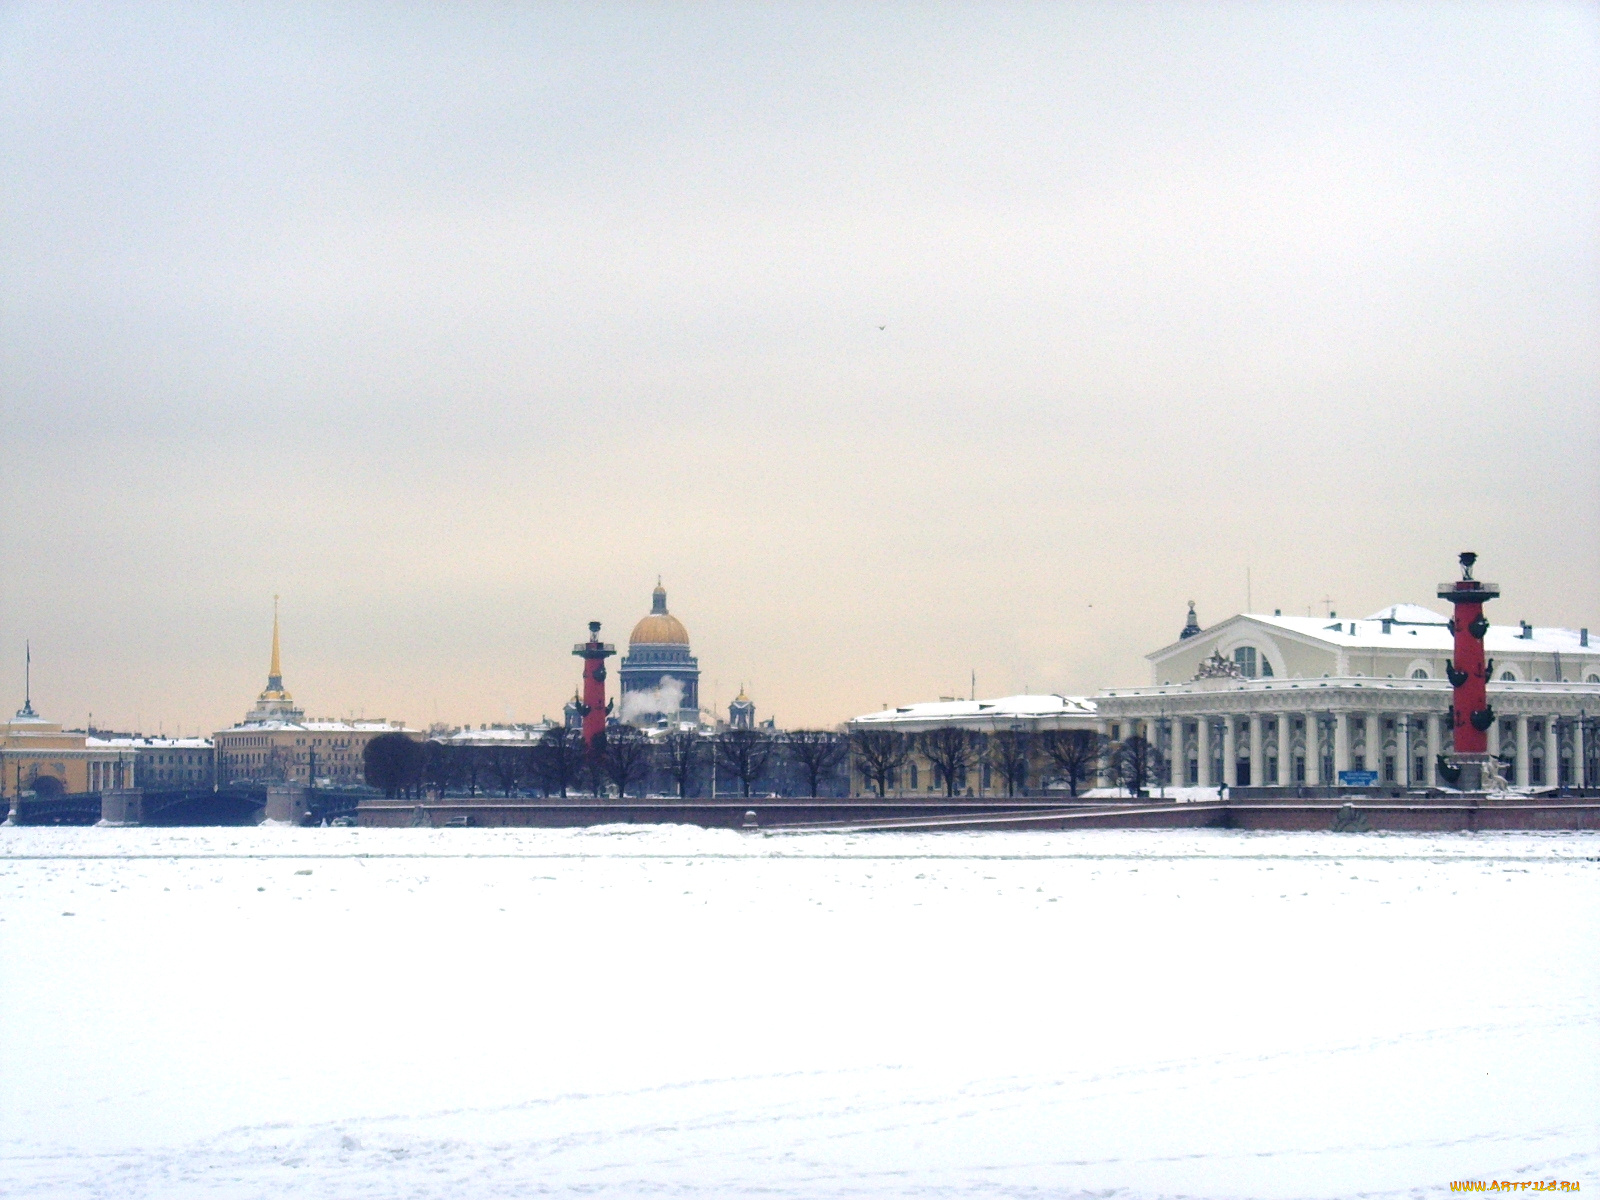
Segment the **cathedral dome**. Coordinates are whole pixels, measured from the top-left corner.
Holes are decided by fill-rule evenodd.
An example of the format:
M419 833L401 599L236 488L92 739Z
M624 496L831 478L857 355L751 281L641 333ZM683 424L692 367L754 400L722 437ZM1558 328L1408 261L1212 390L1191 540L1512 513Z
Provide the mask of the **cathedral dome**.
M665 590L659 582L653 592L652 611L637 623L630 635L629 646L644 644L669 644L689 646L689 636L682 622L667 611Z

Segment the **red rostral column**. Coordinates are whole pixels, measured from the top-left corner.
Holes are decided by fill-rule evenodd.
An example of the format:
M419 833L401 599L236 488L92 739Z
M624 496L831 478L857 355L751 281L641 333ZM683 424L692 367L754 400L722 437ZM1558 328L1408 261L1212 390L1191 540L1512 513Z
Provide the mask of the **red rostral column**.
M615 646L599 641L600 622L592 620L589 624L590 640L574 647L573 654L584 659L582 706L583 704L582 737L586 750L592 748L595 737L604 731L610 710L605 694L605 680L607 675L605 659L616 654Z
M1447 663L1447 674L1454 690L1451 712L1454 757L1458 765L1469 769L1472 776L1461 781L1465 789L1475 789L1482 784L1482 768L1489 764L1487 732L1494 722L1494 714L1487 702L1486 685L1493 671L1492 660L1486 660L1484 639L1490 625L1483 613L1483 602L1500 596L1498 585L1473 580L1472 571L1477 555L1469 551L1459 555L1463 579L1439 584L1437 596L1454 604L1454 615L1449 626L1454 638L1454 658Z

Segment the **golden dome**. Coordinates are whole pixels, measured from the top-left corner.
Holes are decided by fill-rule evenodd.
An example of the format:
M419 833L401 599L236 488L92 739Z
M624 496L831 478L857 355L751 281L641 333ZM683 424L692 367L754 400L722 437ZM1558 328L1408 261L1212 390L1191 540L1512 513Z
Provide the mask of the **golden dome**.
M688 646L689 636L684 625L667 611L665 590L659 581L653 593L652 611L638 622L630 635L629 646L640 644L675 644Z

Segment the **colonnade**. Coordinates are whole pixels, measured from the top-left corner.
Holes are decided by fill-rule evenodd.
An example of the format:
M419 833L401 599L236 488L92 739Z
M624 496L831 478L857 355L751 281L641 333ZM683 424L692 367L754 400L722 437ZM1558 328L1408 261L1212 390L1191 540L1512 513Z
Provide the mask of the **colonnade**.
M1138 732L1159 749L1169 764L1166 782L1171 786L1299 785L1324 786L1336 784L1340 771L1361 770L1375 772L1379 786L1438 786L1437 761L1447 744L1447 713L1338 710L1323 712L1290 712L1125 718L1101 721L1101 732L1117 741ZM1514 785L1521 787L1544 785L1594 786L1600 783L1586 767L1589 743L1595 736L1594 720L1519 714L1504 723L1514 726ZM1490 754L1501 754L1501 721L1489 729ZM1543 768L1534 779L1533 737L1540 738ZM1567 730L1571 757L1562 760L1561 730ZM1353 743L1359 730L1360 748Z

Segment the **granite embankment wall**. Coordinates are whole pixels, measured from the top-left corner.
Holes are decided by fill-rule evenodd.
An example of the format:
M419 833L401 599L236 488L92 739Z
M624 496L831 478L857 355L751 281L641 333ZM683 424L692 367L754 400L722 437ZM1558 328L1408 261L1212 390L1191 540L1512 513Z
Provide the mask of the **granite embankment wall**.
M1054 830L1101 828L1225 828L1286 831L1386 831L1453 832L1535 830L1600 830L1600 791L1589 794L1511 799L1454 795L1406 796L1336 795L1288 799L1248 797L1190 803L1141 800L1066 804L1057 801L947 802L942 803L811 799L661 802L443 800L422 802L372 800L362 803L356 814L360 825L382 827L471 825L479 827L578 827L611 824L686 824L709 828L758 828L771 831Z
M618 801L581 799L557 800L503 800L448 797L439 801L365 800L356 811L360 826L395 827L417 825L444 826L463 819L477 827L578 827L611 824L687 824L710 828L745 828L747 812L755 811L759 826L804 824L848 819L883 820L994 813L1000 806L991 801L907 802L818 798ZM1005 803L1006 811L1051 812L1062 809L1057 800L1020 800Z

